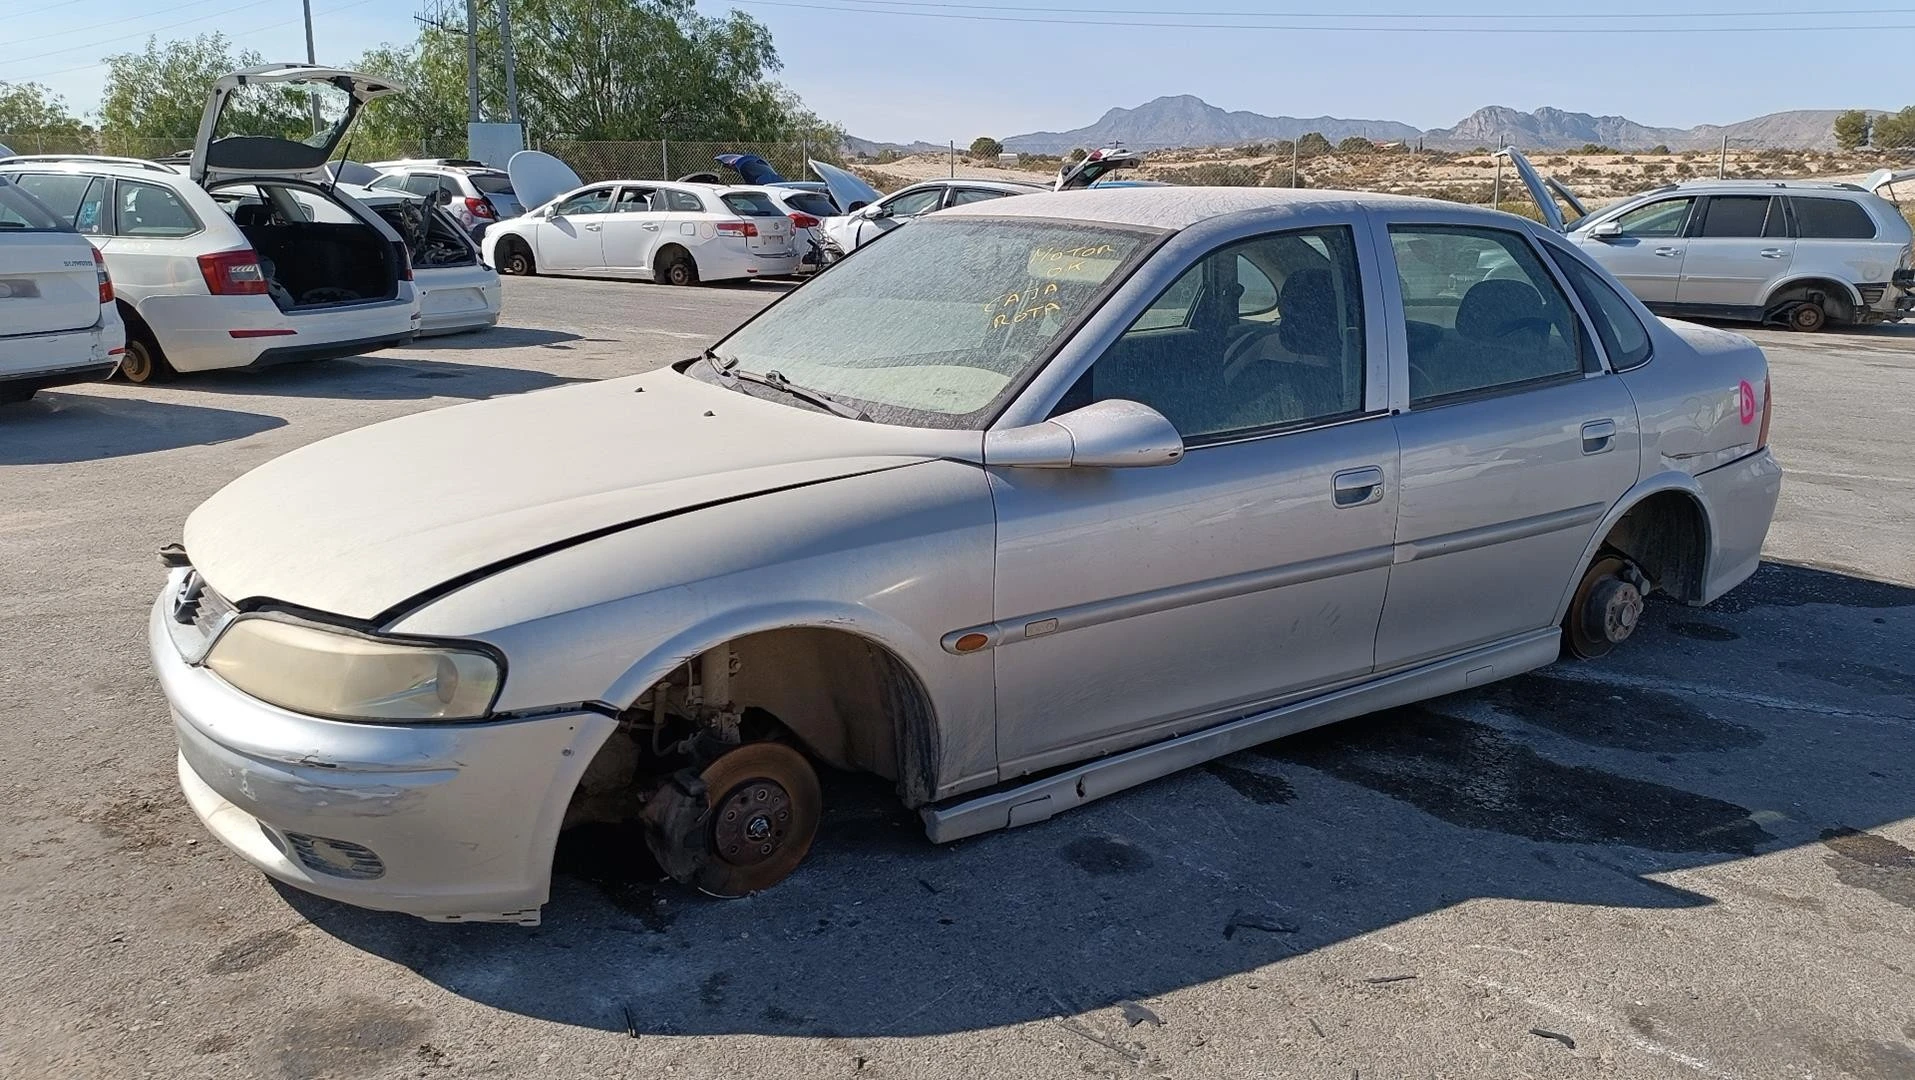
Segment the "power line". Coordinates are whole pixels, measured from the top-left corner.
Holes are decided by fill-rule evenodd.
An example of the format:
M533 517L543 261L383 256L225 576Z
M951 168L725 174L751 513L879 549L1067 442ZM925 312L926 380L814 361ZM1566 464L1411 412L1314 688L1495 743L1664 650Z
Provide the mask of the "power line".
M0 46L14 46L31 44L64 36L96 32L106 26L134 23L141 18L152 17L153 14L166 15L216 2L218 0L188 0L188 2L170 5L169 10L114 20L101 25L85 26L62 30L30 38L11 40L0 40ZM239 8L234 8L197 18L210 18ZM40 53L36 55L49 55L46 53Z
M1533 35L1563 33L1561 28L1476 26L1365 26L1353 25L1135 21L1131 20L1073 19L981 15L939 11L895 10L782 0L731 0L739 4L859 14L999 23L1168 29L1289 31L1301 32L1412 33ZM1658 27L1658 33L1759 33L1872 32L1915 30L1915 24L1829 25L1800 23L1788 26L1702 26ZM1575 34L1641 34L1635 27L1577 27ZM1802 13L1773 13L1773 17L1804 17ZM967 11L977 10L967 5L949 4ZM1745 13L1750 17L1768 16L1772 13ZM860 2L882 2L886 0L856 0ZM1272 18L1299 17L1278 14ZM1233 17L1245 17L1249 14L1238 12ZM1176 17L1188 17L1180 11Z
M221 17L236 12L277 2L277 0L249 0L249 2L203 15L160 26L152 27L131 33L92 41L87 44L37 52L35 57L60 55L66 53L91 49L100 45L137 38L151 37L162 31ZM0 59L0 63L14 63L28 57L6 57ZM35 38L22 42L16 42L12 44L30 44Z
M1817 12L1728 10L1695 11L1535 13L1521 12L1454 12L1422 11L1376 12L1250 11L1246 10L1208 11L983 4L954 3L949 0L846 0L851 3L881 7L947 9L974 12L1038 12L1081 15L1144 16L1178 18L1292 18L1313 19L1425 21L1551 21L1785 18L1844 16L1915 15L1915 7L1824 9Z
M58 75L94 69L107 66L107 62L103 60L62 69L33 73L18 77L21 82L33 81ZM301 23L302 18L281 21L227 34L235 43L250 35ZM328 15L372 3L376 0L352 0L352 2L315 12L315 15ZM259 6L257 4L248 4L241 7ZM274 0L260 0L262 4ZM147 36L143 34L134 36Z

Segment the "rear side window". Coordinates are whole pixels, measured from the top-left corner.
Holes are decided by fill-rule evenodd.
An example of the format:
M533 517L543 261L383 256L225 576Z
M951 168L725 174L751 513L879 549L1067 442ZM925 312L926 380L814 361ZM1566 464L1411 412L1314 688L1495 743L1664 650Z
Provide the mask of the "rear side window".
M761 217L774 217L783 216L783 212L777 208L765 194L759 192L725 193L721 199L729 209L742 216Z
M1709 199L1699 235L1703 238L1743 238L1782 237L1788 235L1780 201L1768 196L1716 196Z
M1614 370L1623 371L1637 367L1649 359L1651 352L1649 332L1624 297L1575 255L1550 246L1550 254L1577 294L1589 316Z
M173 191L160 185L125 179L117 182L116 209L117 235L132 237L179 237L193 234L201 229L199 222Z
M1875 225L1866 210L1858 203L1848 199L1796 196L1791 199L1795 215L1798 237L1802 239L1872 239L1878 234Z
M28 174L14 177L20 188L50 208L67 226L84 233L97 234L103 231L103 203L106 184L102 178L68 174Z
M0 233L71 231L47 206L5 178L0 178Z
M1502 230L1430 225L1390 227L1407 324L1412 404L1573 376L1582 373L1585 334L1567 299L1523 236Z

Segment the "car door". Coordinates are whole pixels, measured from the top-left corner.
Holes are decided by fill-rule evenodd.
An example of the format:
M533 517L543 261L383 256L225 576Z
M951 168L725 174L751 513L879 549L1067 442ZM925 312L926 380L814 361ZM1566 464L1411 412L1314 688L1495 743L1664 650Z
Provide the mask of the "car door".
M1760 309L1774 284L1788 273L1797 242L1790 238L1783 199L1768 195L1716 195L1703 198L1689 225L1687 247L1676 299L1682 306Z
M1386 671L1552 627L1560 600L1597 522L1638 478L1640 437L1633 401L1617 377L1604 369L1580 315L1529 237L1520 231L1473 225L1430 224L1400 213L1386 216L1389 252L1396 258L1395 290L1407 393L1393 422L1402 453L1394 562L1377 641L1377 670Z
M1571 235L1590 255L1646 304L1675 304L1688 245L1685 231L1697 200L1689 195L1656 200ZM1601 228L1613 221L1615 230Z
M665 193L656 191L648 186L622 185L617 191L604 218L601 232L603 249L604 265L621 273L635 273L650 267L653 252L660 236L662 223L667 219Z
M1339 224L1269 233L1223 245L1198 259L1140 313L1064 394L1053 416L1110 398L1142 402L1169 417L1186 442L1186 454L1172 466L1133 469L989 470L998 523L994 608L1006 640L996 649L1000 764L1006 777L1193 729L1277 700L1365 677L1373 669L1375 630L1384 600L1394 528L1397 454L1381 381L1372 377L1371 349L1383 349L1377 288L1363 225ZM1277 284L1275 296L1246 302L1245 265Z
M540 269L579 271L596 270L605 266L602 237L604 224L608 217L615 187L607 185L577 192L557 203L536 230L535 253Z

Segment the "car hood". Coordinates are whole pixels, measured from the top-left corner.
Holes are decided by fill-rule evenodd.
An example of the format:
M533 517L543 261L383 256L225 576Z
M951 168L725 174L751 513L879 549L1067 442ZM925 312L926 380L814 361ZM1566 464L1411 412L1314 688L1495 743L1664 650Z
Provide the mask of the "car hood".
M576 542L666 516L746 497L944 457L981 461L981 433L910 428L849 420L756 398L663 369L643 376L572 386L416 414L328 438L270 461L235 480L192 512L183 537L190 559L212 586L236 604L267 599L356 619L384 623L444 587Z

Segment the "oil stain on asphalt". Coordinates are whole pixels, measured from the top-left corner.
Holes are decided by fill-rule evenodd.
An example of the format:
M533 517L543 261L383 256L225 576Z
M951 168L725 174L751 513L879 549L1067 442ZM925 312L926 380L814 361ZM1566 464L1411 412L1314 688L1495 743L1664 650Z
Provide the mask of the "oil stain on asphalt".
M1644 752L1681 753L1749 748L1764 742L1764 736L1755 729L1714 717L1674 694L1642 688L1606 685L1532 673L1498 683L1485 693L1489 701L1525 722L1589 745Z
M1077 839L1064 846L1061 852L1066 861L1093 876L1111 876L1136 874L1149 870L1154 862L1148 853L1128 843L1108 837L1093 836Z
M1563 765L1543 757L1491 726L1410 706L1280 740L1252 751L1270 758L1305 766L1404 801L1451 824L1548 842L1624 845L1665 852L1704 852L1749 855L1774 838L1749 818L1749 810L1728 802L1587 767Z
M1254 771L1219 762L1207 764L1205 770L1225 783L1242 796L1260 805L1278 805L1291 802L1295 797L1295 791L1288 781L1279 776Z
M1822 843L1830 850L1825 860L1840 882L1851 887L1865 889L1901 906L1915 909L1915 851L1878 834L1847 828L1826 830L1822 835Z

